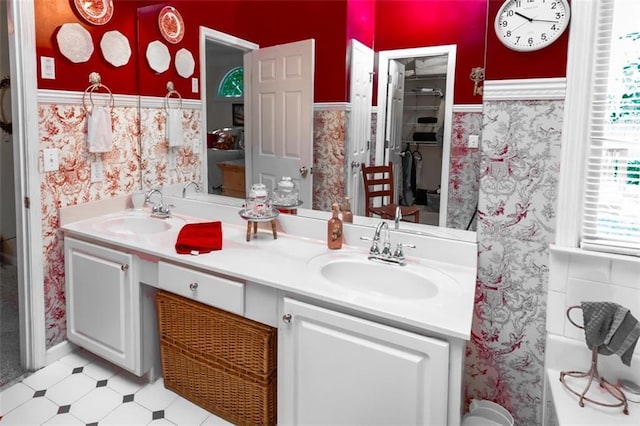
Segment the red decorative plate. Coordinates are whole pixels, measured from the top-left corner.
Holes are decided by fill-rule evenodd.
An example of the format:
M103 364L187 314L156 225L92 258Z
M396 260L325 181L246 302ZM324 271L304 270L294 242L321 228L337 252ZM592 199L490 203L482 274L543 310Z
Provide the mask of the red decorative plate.
M166 6L159 12L158 23L160 31L164 38L169 42L173 44L179 43L183 39L185 29L183 19L179 12L173 6Z
M114 9L113 2L112 0L74 0L74 5L81 17L91 24L98 25L104 25L112 18Z

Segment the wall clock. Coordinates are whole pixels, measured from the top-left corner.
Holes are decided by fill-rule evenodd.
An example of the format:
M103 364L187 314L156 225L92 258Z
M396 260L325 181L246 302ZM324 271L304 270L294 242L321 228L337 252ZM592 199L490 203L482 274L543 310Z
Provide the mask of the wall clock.
M570 15L570 7L567 0L506 0L500 8L496 16L494 26L497 37L504 45L513 50L525 52L538 50L547 47L561 36L568 26Z

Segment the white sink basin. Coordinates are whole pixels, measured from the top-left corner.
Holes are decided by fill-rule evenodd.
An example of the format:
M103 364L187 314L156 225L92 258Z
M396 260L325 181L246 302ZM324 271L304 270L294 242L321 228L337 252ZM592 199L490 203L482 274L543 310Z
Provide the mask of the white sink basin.
M456 283L450 276L436 269L417 263L409 263L403 266L392 264L387 264L369 260L366 254L331 254L316 256L307 263L328 282L339 287L359 294L377 297L397 299L430 299L436 297L444 286L455 287Z
M112 218L101 223L100 226L103 230L114 233L127 234L151 234L163 232L168 230L171 228L171 224L164 219L151 218L150 216L142 216L132 215Z

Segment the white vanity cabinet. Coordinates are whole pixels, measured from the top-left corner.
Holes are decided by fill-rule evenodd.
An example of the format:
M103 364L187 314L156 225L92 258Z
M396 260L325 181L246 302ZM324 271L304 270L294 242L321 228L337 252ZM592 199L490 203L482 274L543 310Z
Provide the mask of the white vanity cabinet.
M67 237L64 239L65 249L66 299L67 313L67 336L70 341L135 374L141 376L152 367L154 357L152 351L143 345L143 341L149 345L153 344L154 325L153 304L156 289L139 285L139 271L135 255Z
M449 342L423 336L284 297L282 308L283 317L279 329L278 424L283 425L314 424L384 425L392 424L447 425L449 365Z

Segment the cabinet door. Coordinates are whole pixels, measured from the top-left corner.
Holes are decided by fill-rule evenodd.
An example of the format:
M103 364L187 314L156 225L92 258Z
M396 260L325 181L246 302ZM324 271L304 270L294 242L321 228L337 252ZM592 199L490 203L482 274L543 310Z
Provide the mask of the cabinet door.
M135 360L134 329L139 326L133 315L135 303L139 303L139 299L134 293L132 266L133 259L131 255L91 244L67 238L65 244L66 297L67 307L67 336L70 341L132 372L136 366Z
M408 332L286 298L283 304L284 322L279 329L280 342L279 355L278 410L279 424L288 425L322 424L327 425L445 425L447 421L448 369L449 343Z

